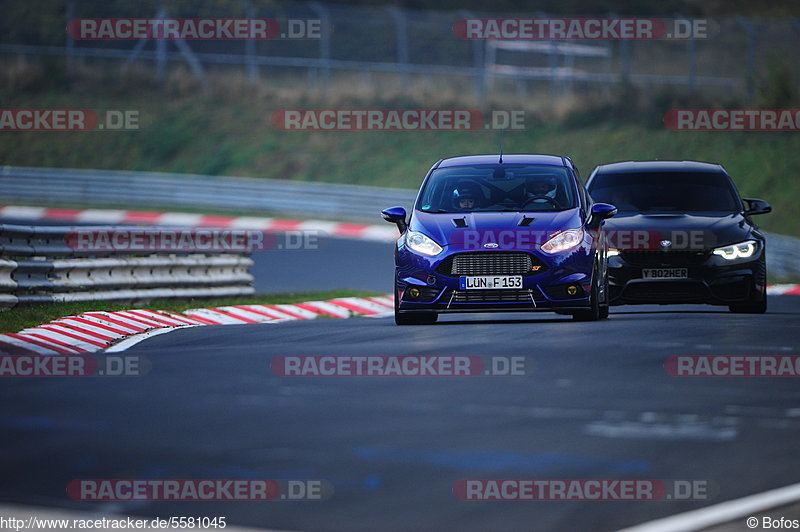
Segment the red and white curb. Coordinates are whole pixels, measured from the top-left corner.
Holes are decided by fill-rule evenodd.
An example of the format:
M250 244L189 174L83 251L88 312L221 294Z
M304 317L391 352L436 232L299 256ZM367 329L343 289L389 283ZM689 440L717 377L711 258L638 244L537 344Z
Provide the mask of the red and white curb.
M44 220L79 223L104 224L140 224L189 227L193 228L206 227L252 230L270 232L301 231L317 232L323 235L332 237L385 242L395 242L400 235L394 226L346 223L316 220L300 220L242 216L238 217L229 217L177 212L155 212L100 209L72 209L9 205L0 207L0 217L15 218L33 221Z
M92 353L105 350L131 337L145 334L149 336L183 327L211 325L236 325L262 323L276 323L295 320L308 320L323 316L334 318L347 318L353 316L383 317L393 313L393 300L390 295L368 298L350 297L290 304L262 305L240 305L209 308L191 309L179 314L174 312L139 309L111 312L96 311L65 317L15 333L0 334L0 353L31 355L62 355Z
M800 295L800 285L796 284L778 284L774 285L767 286L767 295Z

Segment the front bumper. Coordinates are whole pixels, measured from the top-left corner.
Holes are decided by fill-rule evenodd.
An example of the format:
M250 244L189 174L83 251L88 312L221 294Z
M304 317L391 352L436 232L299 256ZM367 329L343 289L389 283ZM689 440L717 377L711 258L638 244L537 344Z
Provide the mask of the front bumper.
M594 253L582 249L556 256L546 256L542 253L503 250L474 252L486 254L499 253L530 253L532 264L541 269L541 273L530 271L522 275L522 287L516 289L462 290L459 286L459 274L454 274L450 268L454 256L462 252L445 253L435 258L425 257L401 248L398 252L398 263L395 281L399 312L433 311L439 313L462 312L503 312L573 310L586 310L590 305L590 296L594 258ZM515 275L520 274L501 271L479 271L475 275Z
M727 305L753 301L761 298L766 280L766 270L763 256L764 250L762 244L760 252L751 259L731 262L707 252L686 253L680 256L667 252L623 253L608 259L609 283L609 297L611 305L632 304L689 304L693 303L717 305ZM687 279L644 279L642 271L646 268L687 268Z

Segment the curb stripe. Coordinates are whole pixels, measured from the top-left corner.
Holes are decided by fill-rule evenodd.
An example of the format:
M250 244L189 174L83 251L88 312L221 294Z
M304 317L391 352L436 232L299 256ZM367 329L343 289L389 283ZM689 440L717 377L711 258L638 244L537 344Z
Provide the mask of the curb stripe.
M71 352L58 347L54 347L49 344L35 338L30 337L30 336L17 333L7 333L6 336L16 339L22 342L28 343L46 349L40 354L52 354L52 352L60 354L72 354Z
M31 332L30 330L25 332L19 333L22 334L39 339L47 343L54 344L64 349L66 349L75 353L86 353L86 350L76 345L71 345L43 334L41 333Z
M100 322L109 324L107 329L121 334L125 334L131 332L144 332L145 329L138 325L129 323L104 314L100 312L92 312L81 314L87 319L92 320L96 320ZM122 327L122 330L114 329L111 325Z
M73 331L65 331L66 327L60 327L58 330L48 325L43 325L36 328L37 329L50 331L51 333L71 338L76 341L80 345L85 344L96 347L103 348L107 346L107 343L99 342L95 340L91 340L85 337L82 337Z
M58 326L67 328L77 334L82 334L89 335L102 341L106 346L119 336L109 336L105 334L100 334L87 325L80 327L73 324L68 321L75 318L62 318L51 323L50 325Z

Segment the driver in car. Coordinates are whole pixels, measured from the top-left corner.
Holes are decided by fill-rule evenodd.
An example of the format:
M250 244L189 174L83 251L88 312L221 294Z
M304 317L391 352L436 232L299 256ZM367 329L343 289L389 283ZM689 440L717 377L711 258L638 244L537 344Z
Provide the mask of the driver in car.
M453 190L453 201L455 209L459 211L470 211L476 207L476 194L472 187L461 185Z
M555 198L556 194L556 180L553 176L542 175L529 178L526 182L526 194L525 201L527 205L531 203L557 205Z

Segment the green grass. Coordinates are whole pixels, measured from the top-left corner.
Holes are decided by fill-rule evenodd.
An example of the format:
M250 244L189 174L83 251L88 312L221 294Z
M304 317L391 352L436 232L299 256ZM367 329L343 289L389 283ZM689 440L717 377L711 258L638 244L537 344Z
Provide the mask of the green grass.
M384 295L376 292L345 290L319 292L298 292L264 295L245 296L236 298L186 299L158 299L134 305L109 302L93 302L51 303L18 307L0 313L0 333L17 332L23 329L49 322L61 317L94 311L117 311L133 309L145 309L181 312L189 309L237 305L268 304L288 304L316 300L324 300L343 297L368 297Z
M425 107L408 100L351 100L318 101L302 94L295 97L276 91L231 89L229 94L198 91L175 94L147 86L136 90L85 88L71 92L0 92L4 107L47 107L139 110L141 123L139 131L43 132L7 132L0 135L1 164L233 175L409 188L417 188L426 171L438 158L455 155L498 152L499 133L485 130L464 132L291 132L276 130L269 122L270 113L281 108L356 108L405 106ZM800 202L800 157L800 133L696 132L674 132L665 129L658 120L664 111L652 109L638 116L635 112L619 118L594 111L574 112L559 121L528 112L525 131L506 132L503 140L505 153L549 153L570 155L586 176L597 164L623 160L650 159L685 159L723 163L745 197L760 197L773 204L774 213L758 218L765 230L800 236L800 216L795 206ZM442 99L431 102L429 107L468 107L464 103ZM136 205L136 198L125 198L128 205Z

